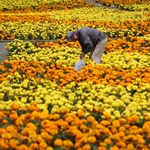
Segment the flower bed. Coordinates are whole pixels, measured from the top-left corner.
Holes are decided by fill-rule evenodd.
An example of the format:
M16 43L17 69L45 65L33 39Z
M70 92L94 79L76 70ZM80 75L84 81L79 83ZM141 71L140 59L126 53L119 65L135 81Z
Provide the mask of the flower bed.
M130 12L117 10L112 10L105 8L98 8L94 6L84 6L80 8L74 1L64 1L70 9L60 10L56 9L48 13L46 9L52 7L52 5L48 5L42 8L43 12L36 12L36 16L33 12L25 13L25 10L32 10L31 7L20 9L3 10L0 16L0 39L14 39L5 46L9 53L8 60L3 61L0 68L0 149L5 150L76 150L135 150L149 150L150 148L150 53L149 26L148 13L147 9ZM65 35L67 31L74 30L85 26L92 27L105 32L108 37L108 43L100 65L95 64L85 55L85 65L81 71L74 70L75 63L78 61L81 48L78 42L66 42ZM36 39L46 39L43 42L36 41ZM76 5L76 8L72 8L69 4L73 2L72 6ZM57 1L58 6L63 2ZM50 38L57 41L48 41ZM81 15L81 11L87 15ZM22 41L31 39L34 41ZM50 3L55 1L46 1ZM20 12L17 14L12 12ZM76 15L72 15L75 11Z

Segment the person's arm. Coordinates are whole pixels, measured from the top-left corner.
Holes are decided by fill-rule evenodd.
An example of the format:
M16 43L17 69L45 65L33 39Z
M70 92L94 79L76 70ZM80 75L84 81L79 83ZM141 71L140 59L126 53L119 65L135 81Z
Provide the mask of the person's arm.
M80 55L80 59L83 59L85 54L82 52Z
M85 54L87 54L88 53L94 49L93 45L89 37L90 36L85 35L84 36L83 35L81 39L82 53L80 55L80 59L83 59Z
M82 50L82 53L86 54L93 50L94 48L92 44L87 44L86 46L85 44Z

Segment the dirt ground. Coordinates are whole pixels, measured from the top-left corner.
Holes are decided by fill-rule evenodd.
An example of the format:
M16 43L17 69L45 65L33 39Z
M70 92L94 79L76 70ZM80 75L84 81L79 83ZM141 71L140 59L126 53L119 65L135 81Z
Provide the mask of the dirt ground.
M5 47L7 43L0 43L0 65L2 61L6 60L8 56L8 52L5 48Z
M87 3L90 4L94 4L95 5L96 4L95 0L84 0L86 4Z

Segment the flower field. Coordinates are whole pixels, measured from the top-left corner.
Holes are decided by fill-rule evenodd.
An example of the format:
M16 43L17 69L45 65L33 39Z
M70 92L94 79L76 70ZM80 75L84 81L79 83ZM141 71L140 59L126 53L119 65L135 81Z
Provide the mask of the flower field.
M87 4L83 1L77 0L26 0L12 1L0 0L1 5L0 8L0 40L10 40L5 47L8 52L8 60L4 60L0 65L0 150L150 150L150 48L150 3L146 0L123 1L121 0L95 0L102 3L103 7ZM82 27L91 27L104 32L108 36L108 41L104 55L103 55L101 64L97 65L85 55L85 65L81 71L76 71L74 67L79 58L81 52L81 48L78 42L67 42L65 36L67 31L77 30ZM110 9L111 3L117 7Z

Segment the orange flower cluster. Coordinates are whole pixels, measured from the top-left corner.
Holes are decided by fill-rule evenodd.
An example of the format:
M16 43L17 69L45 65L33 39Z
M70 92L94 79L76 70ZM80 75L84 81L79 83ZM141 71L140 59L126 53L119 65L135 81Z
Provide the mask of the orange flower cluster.
M32 14L34 15L30 14L16 14L18 15L14 14L9 15L5 14L1 14L0 17L0 23L5 22L10 22L8 21L15 22L22 22L22 23L26 22L30 23L39 22L43 22L47 21L50 22L54 22L55 20L50 19L50 15L46 14Z
M123 48L123 51L128 52L137 52L141 54L145 54L145 55L149 54L150 45L150 41L143 38L134 37L130 36L126 36L128 37L116 38L115 40L111 39L109 41L106 47L106 52L112 52L118 50L122 50Z
M84 150L96 149L101 150L105 150L110 146L112 150L127 149L125 150L137 149L141 149L148 150L150 147L149 141L150 137L150 117L145 116L144 120L146 121L139 120L138 116L134 115L127 118L121 118L117 120L111 120L108 114L103 115L102 110L93 110L90 115L87 116L82 110L76 114L71 114L66 112L58 114L51 114L46 111L42 111L32 102L28 108L25 107L20 109L15 109L17 108L16 104L12 105L12 111L0 111L0 124L3 125L0 129L0 149L6 150L7 149L14 149L19 150L23 149L27 150L31 150L44 149L42 150L50 149L61 148L65 150L71 149ZM105 120L102 119L104 116Z
M77 40L77 42L67 42L67 40L65 39L58 39L57 41L53 41L39 42L38 41L33 43L36 47L40 47L42 48L46 47L44 48L49 47L66 47L67 46L77 48L81 48L80 44Z
M6 30L1 29L0 32L0 40L7 40L5 39L10 40L12 40L16 37L14 35L10 33L5 31Z
M126 36L128 37L117 38L114 40L110 38L108 38L108 42L106 46L106 52L112 52L118 50L118 51L123 49L123 51L128 52L139 52L141 54L145 54L145 55L149 54L149 48L150 50L149 44L150 46L150 41L143 38L134 37L130 36ZM39 42L33 43L38 47L42 47L40 48L46 47L44 48L49 47L53 47L58 46L56 47L60 47L64 46L62 47L68 46L70 47L81 48L80 44L78 43L80 42L67 42L67 40L65 39L59 39L58 41L54 42L53 41L42 43L44 42Z
M102 66L97 66L95 67L91 65L84 66L82 70L80 71L76 71L75 72L74 67L67 67L63 68L59 63L54 64L54 63L49 64L51 63L45 62L47 63L38 62L34 62L20 61L16 60L11 62L5 61L4 61L0 67L0 72L1 72L0 76L0 80L1 82L5 80L7 80L7 75L11 75L13 76L16 71L20 73L20 74L24 74L25 78L29 78L34 77L37 81L42 78L50 80L56 83L61 87L71 82L75 82L78 83L82 81L91 81L95 84L100 84L104 81L108 84L112 85L112 86L116 85L120 85L125 86L129 84L134 82L136 78L140 78L142 82L146 83L150 83L150 68L145 68L141 69L141 68L127 70L123 70L123 69L119 67L109 68Z

